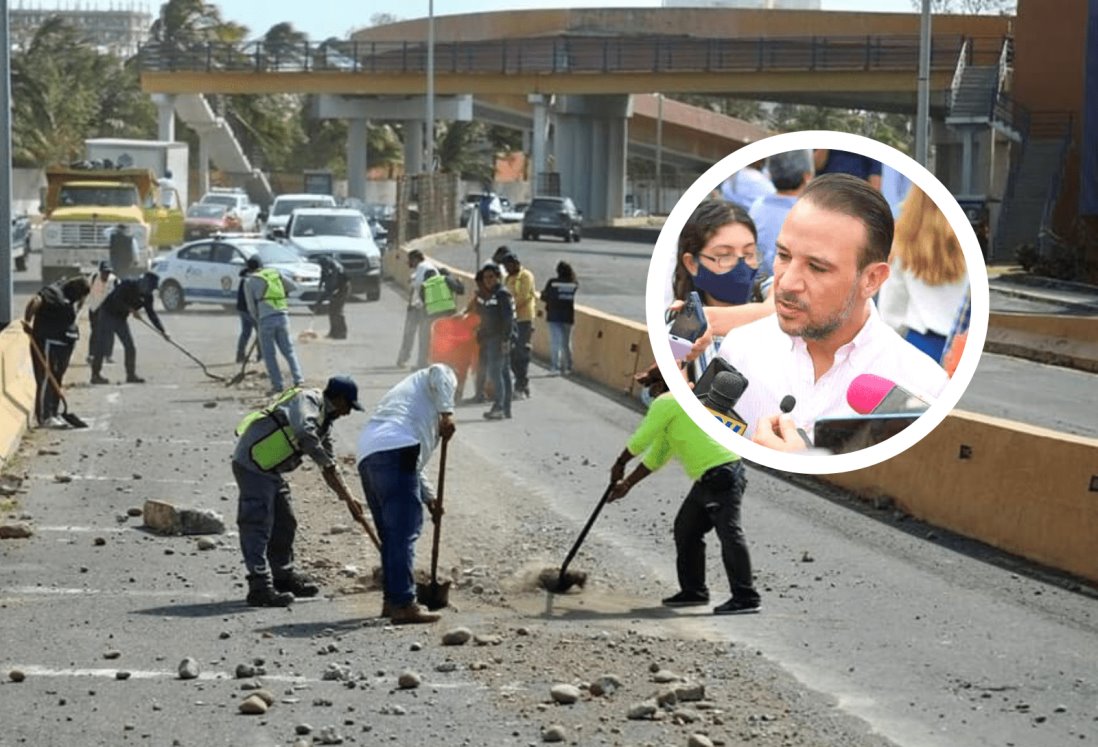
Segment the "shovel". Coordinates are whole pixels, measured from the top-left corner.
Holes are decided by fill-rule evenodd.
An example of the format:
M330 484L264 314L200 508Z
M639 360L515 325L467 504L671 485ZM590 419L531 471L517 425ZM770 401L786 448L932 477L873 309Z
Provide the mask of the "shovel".
M354 520L363 527L377 550L381 553L381 543L374 528L365 518L361 510L352 505L349 498L346 502Z
M200 366L206 376L219 381L225 381L225 377L210 372L204 363L188 351L178 343L161 333L157 328L142 317L138 316L139 321L151 329L172 345L182 352L189 358Z
M429 584L417 583L417 600L431 611L448 607L448 597L451 581L446 581L440 584L437 578L437 570L439 551L441 523L441 514L434 522L431 565L431 579ZM436 498L438 510L441 512L443 503L444 485L448 440L442 440L437 494Z
M68 404L60 385L54 376L45 355L38 345L33 336L27 334L32 351L43 368L50 384L54 389L64 409L58 415L74 428L89 428L88 424L76 415L68 412Z
M240 383L245 378L247 365L258 344L258 332L257 335L248 349L244 357L244 360L240 371L229 380L226 385L228 387L234 386Z
M564 593L574 586L584 587L587 579L587 573L574 571L569 573L568 567L578 551L601 511L607 502L614 484L612 481L607 487L576 541L567 555L558 573L553 568L544 569L539 576L539 582L541 586L551 593Z

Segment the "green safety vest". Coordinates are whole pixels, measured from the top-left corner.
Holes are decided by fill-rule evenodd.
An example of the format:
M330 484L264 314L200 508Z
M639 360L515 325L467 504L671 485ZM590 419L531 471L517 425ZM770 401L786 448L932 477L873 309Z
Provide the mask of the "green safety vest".
M447 278L440 273L425 280L422 285L422 290L425 310L428 315L456 311L456 304L453 291L447 282Z
M300 454L296 439L285 418L279 411L280 406L289 401L301 391L301 387L292 387L280 395L276 400L265 408L250 413L241 420L235 431L237 437L241 436L255 423L264 418L270 418L276 427L271 433L255 442L251 447L250 456L258 467L265 471L272 471L288 460Z
M287 298L281 275L277 269L271 268L264 268L255 273L266 282L266 290L262 300L268 303L277 310L286 310L288 306Z

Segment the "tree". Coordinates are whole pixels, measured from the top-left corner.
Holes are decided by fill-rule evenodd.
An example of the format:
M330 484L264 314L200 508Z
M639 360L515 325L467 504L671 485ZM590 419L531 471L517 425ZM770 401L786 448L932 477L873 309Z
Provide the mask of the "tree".
M487 183L493 181L495 166L495 155L486 136L486 128L483 123L474 121L454 121L436 125L436 132L440 132L441 136L436 138L437 144L435 154L439 162L440 171L459 174L462 179Z

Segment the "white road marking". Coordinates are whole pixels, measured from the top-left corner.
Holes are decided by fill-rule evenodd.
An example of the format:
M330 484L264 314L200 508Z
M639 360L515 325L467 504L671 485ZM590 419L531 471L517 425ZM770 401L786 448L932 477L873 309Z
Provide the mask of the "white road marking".
M25 596L39 595L46 596L68 596L83 595L163 597L209 599L224 599L225 593L208 593L179 589L171 590L103 589L63 587L28 586L0 588L0 595Z

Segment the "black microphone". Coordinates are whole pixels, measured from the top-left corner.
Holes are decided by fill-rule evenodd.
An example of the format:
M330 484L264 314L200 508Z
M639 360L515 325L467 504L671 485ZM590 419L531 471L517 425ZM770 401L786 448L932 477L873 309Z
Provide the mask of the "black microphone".
M783 414L788 414L794 409L796 402L795 398L791 395L785 395L778 406ZM801 437L807 448L812 448L813 444L803 429L798 426L796 429L799 436Z
M745 433L747 425L743 418L734 410L734 406L742 395L748 384L746 378L736 370L717 372L704 398L702 403L724 426L741 435Z

